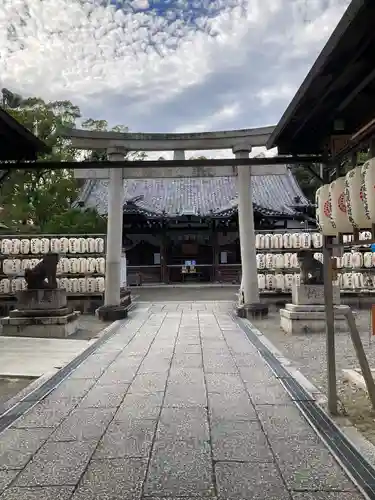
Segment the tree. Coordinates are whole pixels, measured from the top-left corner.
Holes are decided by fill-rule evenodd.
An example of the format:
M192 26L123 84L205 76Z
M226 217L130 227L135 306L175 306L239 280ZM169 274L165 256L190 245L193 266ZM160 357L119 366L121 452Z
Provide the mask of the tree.
M71 204L76 198L79 192L80 183L74 177L73 170L63 169L44 169L40 164L38 169L11 169L7 178L2 184L0 190L0 203L3 208L0 214L0 219L2 223L15 230L28 232L36 230L43 232L78 232L101 232L105 231L106 220L94 210L71 209ZM7 110L13 117L36 135L52 148L51 153L41 155L38 159L39 164L46 160L61 161L74 161L81 153L72 148L69 140L63 138L61 133L63 129L74 127L77 119L81 117L80 109L69 101L60 101L46 102L39 98L32 98L24 99L20 96L15 96L3 88L3 101ZM108 130L108 123L104 120L94 120L90 119L83 122L84 128L91 130ZM106 152L89 152L85 155L98 160L106 158ZM127 131L126 127L119 125L114 127L114 131ZM142 153L128 156L142 158Z

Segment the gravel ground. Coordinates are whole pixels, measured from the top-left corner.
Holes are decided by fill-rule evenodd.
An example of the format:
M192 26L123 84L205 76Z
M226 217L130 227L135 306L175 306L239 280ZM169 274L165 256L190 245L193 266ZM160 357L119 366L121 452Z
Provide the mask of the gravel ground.
M325 393L327 392L326 349L325 334L293 335L286 334L280 329L279 311L271 311L267 319L253 321L254 325L265 334L270 341L289 359L295 363L306 377ZM375 444L375 412L372 408L365 392L354 385L344 381L343 369L359 369L356 355L348 332L336 333L336 357L338 394L342 405L341 412L346 415L352 422L371 442ZM370 326L370 311L356 311L356 321L359 329L366 354L371 368L375 369L375 336L371 342L369 338Z
M69 337L69 339L88 340L95 338L99 338L101 333L111 322L102 322L93 315L81 315L80 320L81 328L73 335ZM0 406L15 396L29 385L35 379L27 377L19 378L11 377L13 378L0 378Z

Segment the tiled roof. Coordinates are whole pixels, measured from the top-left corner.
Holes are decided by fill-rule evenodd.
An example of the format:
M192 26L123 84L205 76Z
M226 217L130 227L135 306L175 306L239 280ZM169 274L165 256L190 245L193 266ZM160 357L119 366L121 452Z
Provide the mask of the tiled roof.
M124 206L128 201L141 212L148 215L160 216L164 214L168 216L190 215L229 214L236 210L237 204L237 196L236 177L212 177L210 178L183 178L128 180L124 180ZM268 215L287 215L291 216L295 214L296 197L299 197L298 206L305 206L310 204L302 192L292 173L288 170L287 174L279 175L254 176L252 180L253 198L254 207ZM96 207L100 214L107 213L108 181L91 180L86 182L76 203L81 202L87 207Z

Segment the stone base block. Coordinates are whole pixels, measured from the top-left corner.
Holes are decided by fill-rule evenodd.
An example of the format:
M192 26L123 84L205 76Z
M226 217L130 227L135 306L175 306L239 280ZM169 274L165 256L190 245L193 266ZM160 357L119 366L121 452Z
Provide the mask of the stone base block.
M295 282L292 286L292 303L298 305L325 305L324 289L324 285L304 285L306 284L297 285ZM333 286L333 302L336 306L340 304L340 290L338 286Z
M237 308L237 315L241 318L246 318L250 320L256 318L263 318L268 316L269 308L267 304L261 303L255 304L246 304Z
M325 333L326 329L325 306L315 306L287 304L285 308L280 310L280 326L286 333L293 334L320 333ZM335 331L341 332L349 330L345 314L350 308L347 306L334 306L335 326Z
M105 321L115 321L127 318L128 314L128 306L121 304L118 306L102 306L97 309L95 314L100 320Z
M9 312L9 316L12 318L31 317L47 317L66 316L69 314L69 310L66 306L65 308L57 309L42 310L42 309L38 310L32 309L23 310L15 309Z
M1 319L0 322L2 326L2 335L7 336L32 337L39 338L65 338L75 333L79 328L79 311L74 312L63 316L47 317L43 316L30 318L31 317L11 317L9 316Z
M17 306L19 310L48 310L59 309L67 307L67 298L66 291L62 289L49 289L35 290L31 289L16 292L17 302Z

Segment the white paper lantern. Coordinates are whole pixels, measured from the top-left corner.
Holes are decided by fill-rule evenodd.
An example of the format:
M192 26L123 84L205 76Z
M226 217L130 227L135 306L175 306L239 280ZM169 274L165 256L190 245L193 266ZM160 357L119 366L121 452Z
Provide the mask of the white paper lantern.
M71 292L70 279L68 278L61 278L60 283L60 287L70 293Z
M64 257L60 259L62 274L67 274L71 272L70 263L70 259Z
M4 294L9 294L11 291L10 279L6 278L2 280L3 286Z
M287 249L292 248L292 237L291 233L284 233L283 236L283 248Z
M306 249L307 248L311 248L312 239L310 233L301 233L299 236L300 244L300 248Z
M30 251L30 240L25 238L20 240L20 253L26 255L24 254L28 254Z
M102 238L96 238L95 241L95 252L100 254L104 253L104 239Z
M282 234L278 233L274 234L273 233L271 240L271 247L274 249L279 249L283 248L283 239Z
M291 262L292 257L292 253L285 253L284 256L284 268L288 269L292 267Z
M290 262L291 268L295 269L299 268L299 264L298 255L296 253L292 253L291 256Z
M343 256L343 267L349 269L347 268L352 268L352 254L349 252L345 252Z
M375 157L366 162L362 167L361 173L363 182L362 184L361 193L363 200L363 204L364 208L365 216L370 222L370 224L375 223Z
M105 272L105 259L102 257L96 259L96 271L101 274L104 274Z
M62 261L60 260L57 265L56 272L57 275L59 275L63 274L63 268Z
M90 273L95 273L96 271L96 259L91 257L87 259L87 272Z
M11 240L7 239L3 239L1 243L1 253L4 254L8 255L11 254L12 246Z
M87 239L88 251L88 253L95 253L96 250L95 239L90 237L90 238Z
M22 261L19 259L14 259L13 262L13 274L20 274L22 269Z
M87 277L87 292L90 293L94 293L96 292L97 284L96 279L94 278L89 277L88 279Z
M341 177L330 183L329 194L332 209L331 212L331 217L332 225L336 225L336 231L340 233L353 233L353 227L348 217L348 211L346 199L345 194L345 177Z
M300 234L296 233L293 233L292 236L292 248L296 249L300 248Z
M96 291L103 293L105 289L105 279L102 277L98 277L100 278L96 278Z
M353 273L353 285L355 289L362 289L364 286L363 276L362 273Z
M283 290L285 287L284 275L282 274L275 274L275 286L276 290Z
M356 269L361 268L363 268L363 258L362 253L358 252L353 252L352 255L352 267Z
M372 264L373 257L373 253L371 252L366 252L363 254L364 266L366 268L371 268L373 263Z
M30 241L30 249L32 254L40 254L41 252L41 240L38 238L32 238Z
M86 293L87 289L87 282L86 278L79 278L78 281L78 289L79 293Z
M50 248L51 252L56 253L60 253L61 251L60 240L57 238L51 238L50 243Z
M258 287L260 291L263 291L265 288L265 275L263 274L258 274Z
M75 274L79 272L80 270L79 264L79 260L75 258L71 258L70 260L69 258L70 269L70 273Z
M68 243L69 253L76 254L79 248L79 245L77 239L78 238L69 238Z
M312 244L313 248L321 248L323 245L323 235L320 233L313 233L312 236Z
M80 253L87 253L88 251L88 247L86 238L79 238L79 243Z
M317 207L316 212L316 216L318 224L323 235L329 236L333 236L337 234L336 228L331 218L331 214L332 208L329 193L330 185L328 184L317 189L316 194L316 203Z
M317 260L322 263L323 263L323 254L320 252L316 252L313 254L313 258Z
M13 281L15 281L15 291L21 291L22 289L22 278L17 278Z
M267 253L265 257L265 267L268 269L273 269L273 254L269 253Z
M278 269L282 269L285 267L284 256L283 254L275 254L274 257L274 268Z
M270 249L272 244L272 234L265 234L264 237L264 246L266 249Z
M275 275L273 274L266 274L265 277L266 289L269 290L274 290L276 285Z
M50 250L50 240L47 238L42 238L41 241L41 253L45 254L49 252Z
M14 255L18 255L20 252L20 240L18 239L12 239L11 242L11 253Z
M71 289L72 293L77 293L79 292L78 279L76 278L72 278L70 279Z
M284 284L285 290L289 290L288 291L292 289L292 287L294 280L294 275L292 274L286 274L284 277Z
M87 273L87 259L82 257L78 259L79 265L79 272L84 274Z
M364 188L364 180L362 167L356 167L347 173L345 177L345 194L348 218L352 226L362 229L371 227L371 222L367 216L365 211L363 190Z
M264 249L265 248L264 243L264 235L262 234L257 234L256 237L256 248L260 249Z
M348 289L352 289L354 286L353 277L352 273L344 273L343 276L343 288Z
M61 237L63 238L60 238L60 252L65 254L69 253L69 239L65 237Z

